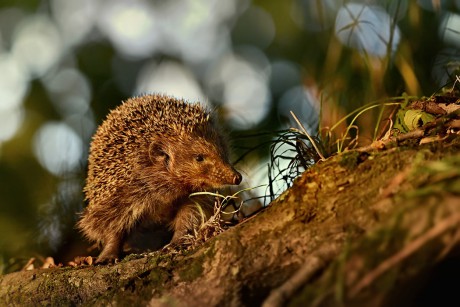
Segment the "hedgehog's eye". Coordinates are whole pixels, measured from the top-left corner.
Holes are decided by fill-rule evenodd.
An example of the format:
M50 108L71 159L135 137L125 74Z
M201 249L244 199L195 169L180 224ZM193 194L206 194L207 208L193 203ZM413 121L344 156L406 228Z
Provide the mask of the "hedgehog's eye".
M201 154L199 154L195 156L195 160L198 162L200 162L204 161L204 156Z

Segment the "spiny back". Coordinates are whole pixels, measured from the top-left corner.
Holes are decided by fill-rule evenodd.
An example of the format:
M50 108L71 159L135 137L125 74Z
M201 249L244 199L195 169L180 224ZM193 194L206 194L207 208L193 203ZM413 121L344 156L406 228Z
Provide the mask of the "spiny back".
M185 133L189 134L194 133L200 134L201 130L207 125L212 124L209 111L199 104L190 104L185 101L162 95L148 95L129 99L121 105L121 106L110 113L107 119L110 121L116 121L132 127L111 127L119 130L125 128L143 127L135 130L142 130L135 132L140 133L152 132L159 135L168 134L179 135Z

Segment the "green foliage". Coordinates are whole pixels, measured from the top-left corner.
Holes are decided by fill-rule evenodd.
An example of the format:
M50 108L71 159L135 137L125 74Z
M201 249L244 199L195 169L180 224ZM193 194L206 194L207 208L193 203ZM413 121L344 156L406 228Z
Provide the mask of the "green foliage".
M418 128L432 121L435 117L435 116L426 112L422 110L418 110L401 108L397 113L394 128L396 129L401 133L406 133L413 130Z

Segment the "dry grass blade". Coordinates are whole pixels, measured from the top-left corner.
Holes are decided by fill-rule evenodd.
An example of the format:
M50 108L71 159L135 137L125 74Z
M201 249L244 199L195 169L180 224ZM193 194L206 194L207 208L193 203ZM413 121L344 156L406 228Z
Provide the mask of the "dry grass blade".
M452 87L451 92L454 92L455 87L458 81L459 84L460 82L460 76L458 75L456 75L456 78Z
M310 135L302 124L299 120L294 113L295 112L290 111L290 113L296 122L302 130L303 134L305 134L316 151L316 153L320 156L321 160L325 160L325 158L319 149L315 141Z

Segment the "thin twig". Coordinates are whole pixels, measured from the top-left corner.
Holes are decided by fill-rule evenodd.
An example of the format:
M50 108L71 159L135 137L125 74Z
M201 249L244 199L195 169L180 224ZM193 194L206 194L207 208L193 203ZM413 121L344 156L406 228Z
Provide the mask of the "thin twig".
M381 131L381 132L380 136L375 139L381 139L389 132L390 132L393 126L393 122L392 119L394 115L400 106L398 105L399 106L394 106L394 107L388 117L388 121L385 124ZM387 131L386 133L384 132ZM387 128L388 126L388 130Z
M388 139L373 142L372 144L364 147L359 148L355 149L360 152L365 152L376 149L383 149L392 142L396 142L396 143L411 139L418 139L423 137L429 133L430 129L441 126L447 126L453 121L460 115L460 110L455 110L457 111L452 112L445 116L438 118L433 121L428 123L421 127L408 132L404 134L401 134L395 137L391 137Z

